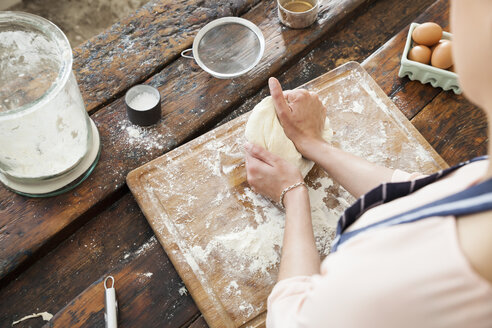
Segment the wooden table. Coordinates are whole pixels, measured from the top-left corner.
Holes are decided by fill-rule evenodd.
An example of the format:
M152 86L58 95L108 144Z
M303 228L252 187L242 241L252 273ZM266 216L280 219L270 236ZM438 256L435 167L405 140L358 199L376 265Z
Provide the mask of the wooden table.
M0 186L0 327L9 327L15 321L31 313L49 312L55 316L46 326L67 327L104 327L104 301L102 281L108 273L120 277L116 282L119 304L119 327L207 327L206 323L157 240L125 184L125 177L129 171L230 120L249 110L268 93L266 83L268 76L277 76L285 88L294 88L350 60L359 61L413 124L450 165L486 153L486 120L482 112L462 97L398 77L399 61L410 22L433 21L448 27L449 3L443 0L388 1L364 1L360 0L324 1L317 25L305 30L290 30L279 25L274 1L243 0L213 1L179 0L155 0L74 50L74 68L87 108L101 133L102 151L100 162L88 180L70 193L47 199L32 199L19 196ZM266 53L260 64L248 75L232 80L214 79L189 60L179 57L179 53L190 46L197 31L208 22L219 17L231 15L247 18L259 26L266 38ZM161 92L164 117L157 127L140 130L142 138L129 137L122 96L129 87L142 82L157 86ZM47 323L38 318L21 322L14 327L40 327Z

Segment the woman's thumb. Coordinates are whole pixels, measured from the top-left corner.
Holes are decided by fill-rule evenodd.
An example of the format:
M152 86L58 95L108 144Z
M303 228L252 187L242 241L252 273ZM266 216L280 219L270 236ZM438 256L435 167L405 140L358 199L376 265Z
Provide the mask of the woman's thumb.
M279 117L281 117L286 114L290 111L290 108L286 101L282 88L279 82L276 78L272 77L270 77L268 82L270 91L276 112Z

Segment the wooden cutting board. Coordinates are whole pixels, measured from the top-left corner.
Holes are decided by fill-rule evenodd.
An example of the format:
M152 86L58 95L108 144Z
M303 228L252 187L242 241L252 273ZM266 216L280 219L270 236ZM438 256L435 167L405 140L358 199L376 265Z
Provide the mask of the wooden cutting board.
M243 157L244 129L248 113L130 172L127 182L139 205L209 325L213 327L263 327L266 315L266 299L276 281L283 229L283 213L269 201L251 191L247 183ZM372 161L392 168L429 173L448 166L444 162L358 63L350 62L302 86L309 90L316 91L328 109L328 116L335 132L333 142L336 146ZM337 219L342 212L354 199L316 165L306 178L309 189L317 245L322 257L328 254Z

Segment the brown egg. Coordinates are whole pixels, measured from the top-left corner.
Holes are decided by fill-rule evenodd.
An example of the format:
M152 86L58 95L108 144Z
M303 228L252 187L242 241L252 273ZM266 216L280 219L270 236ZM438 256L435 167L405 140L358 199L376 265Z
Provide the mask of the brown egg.
M419 62L425 64L429 64L431 59L431 51L427 46L423 45L417 45L412 48L408 53L408 59L411 60Z
M435 67L443 69L447 69L453 65L452 54L451 50L452 48L452 43L453 42L449 41L448 42L444 42L440 44L436 47L432 53L431 58L431 65Z
M431 46L439 42L442 36L442 29L437 23L428 22L420 25L415 28L412 33L412 39L417 43L422 45Z
M430 47L431 52L433 52L436 47L441 44L445 42L450 42L450 40L444 39L440 39L438 43L433 45L433 46Z

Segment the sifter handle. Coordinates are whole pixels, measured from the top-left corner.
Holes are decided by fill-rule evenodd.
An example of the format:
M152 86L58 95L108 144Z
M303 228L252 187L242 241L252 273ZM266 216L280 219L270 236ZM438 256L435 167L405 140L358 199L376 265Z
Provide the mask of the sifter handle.
M192 55L188 55L185 53L192 52L193 49L189 48L189 49L184 50L181 52L181 56L185 58L194 59L193 54Z
M105 328L117 328L117 317L118 307L117 303L115 290L114 285L114 278L111 276L107 276L104 281L105 293ZM107 285L107 279L111 279L112 283L108 289Z

